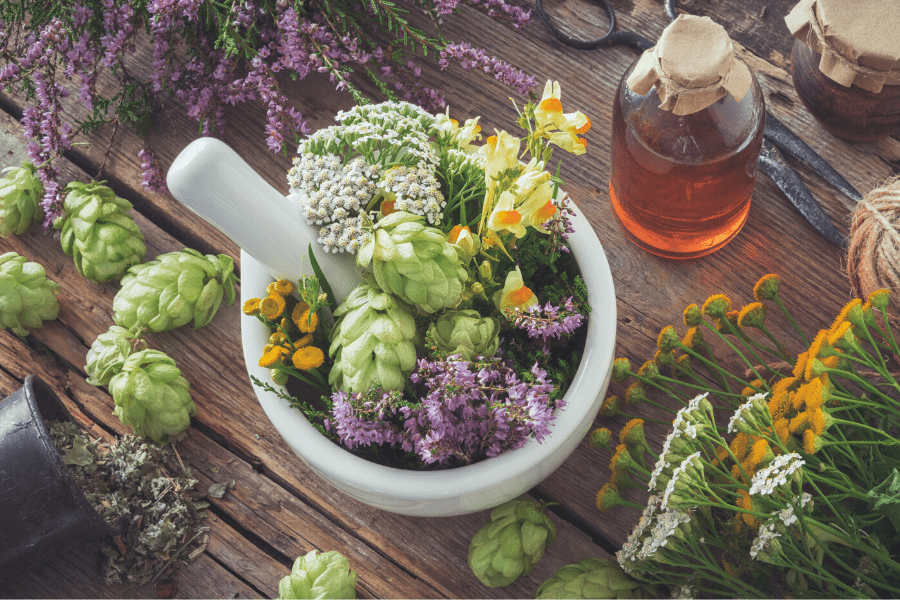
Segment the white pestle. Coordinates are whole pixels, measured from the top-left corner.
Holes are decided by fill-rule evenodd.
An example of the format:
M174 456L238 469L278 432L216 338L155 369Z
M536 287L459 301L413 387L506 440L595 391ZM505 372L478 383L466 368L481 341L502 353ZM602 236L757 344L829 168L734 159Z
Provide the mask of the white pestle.
M269 274L276 279L287 279L295 283L304 275L314 276L308 252L311 243L316 260L334 292L336 304L342 302L361 281L355 266L355 255L347 253L327 253L317 241L319 226L307 224L299 209L268 183L228 145L218 139L206 137L192 142L182 150L167 172L167 184L172 195L187 207L214 226L266 267Z

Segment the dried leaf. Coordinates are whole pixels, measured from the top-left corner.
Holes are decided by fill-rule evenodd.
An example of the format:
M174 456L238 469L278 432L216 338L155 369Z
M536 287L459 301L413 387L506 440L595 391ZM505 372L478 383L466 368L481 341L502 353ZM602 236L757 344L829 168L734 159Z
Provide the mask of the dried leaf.
M222 483L217 483L210 486L207 491L207 496L214 498L221 499L226 492L229 486L227 482L220 482Z

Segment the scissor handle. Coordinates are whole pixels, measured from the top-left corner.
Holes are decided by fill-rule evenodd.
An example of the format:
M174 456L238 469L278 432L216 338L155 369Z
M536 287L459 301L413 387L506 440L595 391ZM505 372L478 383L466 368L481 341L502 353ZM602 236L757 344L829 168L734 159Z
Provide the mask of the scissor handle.
M626 45L641 51L647 50L655 45L651 40L633 32L624 32L616 31L616 19L614 11L608 0L596 0L599 4L605 8L610 23L608 31L603 37L592 40L580 40L566 35L554 25L543 9L541 0L536 0L536 9L539 15L554 37L566 45L582 50L591 50L618 45ZM665 10L670 19L674 20L677 16L677 0L665 0Z

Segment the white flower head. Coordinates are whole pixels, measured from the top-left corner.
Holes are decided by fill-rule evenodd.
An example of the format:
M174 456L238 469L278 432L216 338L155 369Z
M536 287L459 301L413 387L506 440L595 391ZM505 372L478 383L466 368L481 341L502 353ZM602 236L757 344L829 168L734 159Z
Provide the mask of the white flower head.
M780 537L780 534L775 532L774 528L775 526L773 522L760 527L757 538L752 543L750 551L750 556L755 559L759 559L760 553L764 552L769 545L775 538Z
M749 397L745 403L738 408L730 419L727 430L730 433L738 433L738 423L748 423L755 403L765 399L767 393L763 392Z
M805 463L797 452L788 454L776 456L770 464L760 470L753 476L749 493L752 495L769 495L779 486L787 484L789 478L796 471L802 467Z

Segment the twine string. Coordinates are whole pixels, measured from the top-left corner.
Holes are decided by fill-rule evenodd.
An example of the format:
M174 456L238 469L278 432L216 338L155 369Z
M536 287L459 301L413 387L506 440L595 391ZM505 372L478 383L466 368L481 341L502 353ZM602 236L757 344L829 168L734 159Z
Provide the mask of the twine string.
M894 303L900 299L900 211L900 175L889 180L883 185L869 192L860 202L853 214L848 252L848 271L855 294L863 299L873 291L886 288L891 290Z

